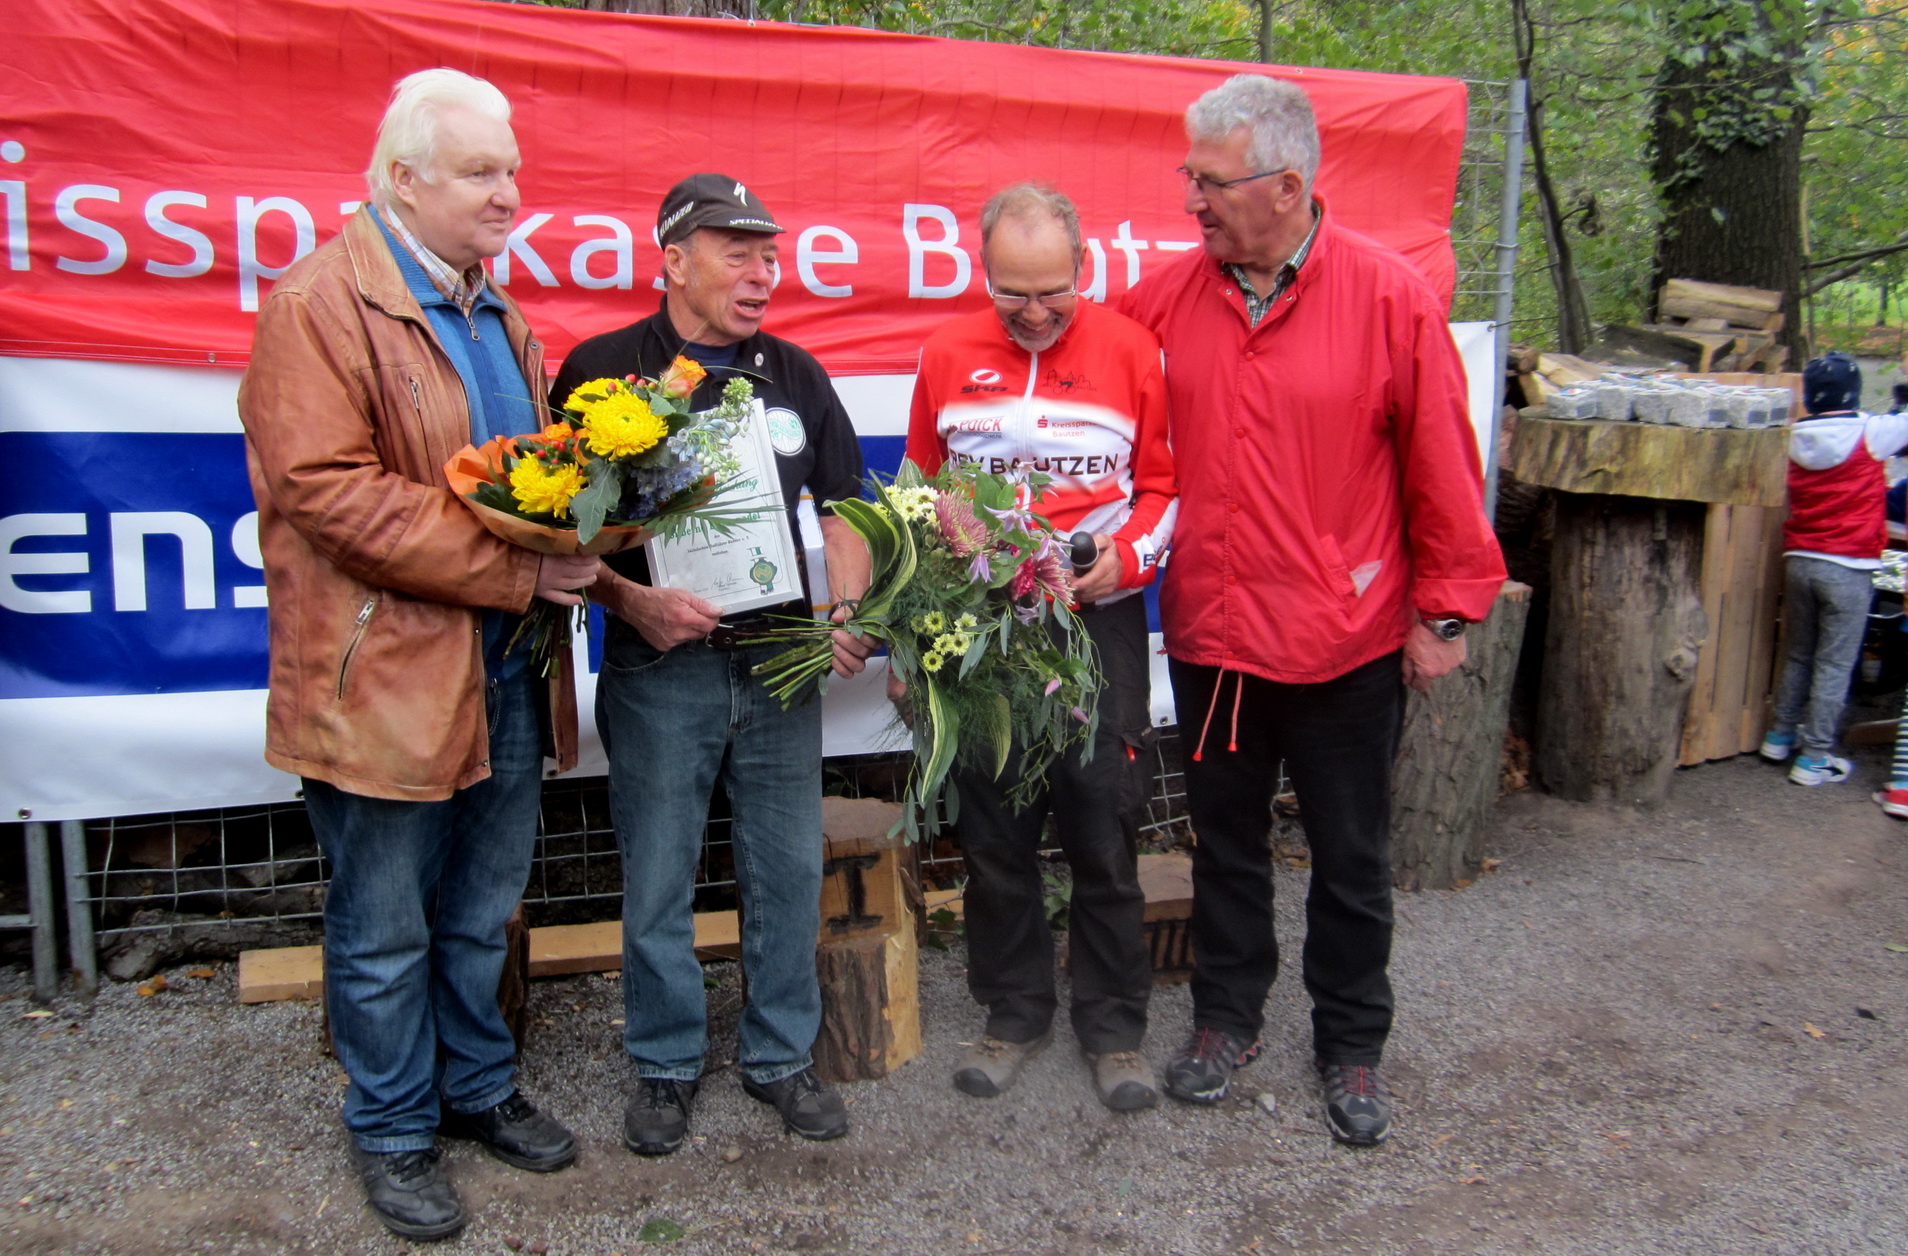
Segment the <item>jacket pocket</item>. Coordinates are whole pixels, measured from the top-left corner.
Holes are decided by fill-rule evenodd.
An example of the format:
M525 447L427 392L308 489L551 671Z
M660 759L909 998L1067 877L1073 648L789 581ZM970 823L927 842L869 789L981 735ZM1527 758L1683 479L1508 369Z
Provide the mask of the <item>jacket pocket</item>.
M1350 573L1334 535L1321 533L1318 548L1323 573L1327 586L1342 606L1347 606L1359 597L1359 590Z
M343 701L351 664L362 642L380 598L374 593L368 595L356 615L352 631L340 658L336 686L336 700Z

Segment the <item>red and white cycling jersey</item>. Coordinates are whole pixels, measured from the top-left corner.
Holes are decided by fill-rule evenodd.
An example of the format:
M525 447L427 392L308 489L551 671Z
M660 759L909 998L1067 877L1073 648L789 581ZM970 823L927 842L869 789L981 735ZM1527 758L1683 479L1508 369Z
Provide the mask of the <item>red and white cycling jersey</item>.
M1158 342L1150 331L1124 316L1083 299L1070 326L1052 347L1033 353L1014 344L991 309L956 318L935 330L924 347L914 390L906 455L931 475L950 457L1001 475L1026 466L1053 477L1035 507L1063 536L1077 530L1113 535L1121 557L1121 589L1146 585L1168 546L1177 511L1175 477L1168 440L1165 392Z

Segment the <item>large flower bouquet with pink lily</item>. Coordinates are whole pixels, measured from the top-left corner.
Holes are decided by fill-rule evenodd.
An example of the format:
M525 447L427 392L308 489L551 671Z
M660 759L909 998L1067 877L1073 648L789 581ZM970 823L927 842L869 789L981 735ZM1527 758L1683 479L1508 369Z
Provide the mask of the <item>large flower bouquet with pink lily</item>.
M956 763L999 776L1017 746L1022 756L1018 795L1038 788L1054 758L1082 744L1090 750L1097 716L1098 666L1091 642L1075 625L1070 570L1048 522L1027 508L1050 478L1035 472L1009 478L951 462L931 478L906 461L891 484L872 483L872 499L834 502L831 509L869 546L872 581L844 624L801 622L776 631L791 644L756 670L786 707L811 699L825 685L831 660L830 633L838 626L887 643L891 669L909 688L896 716L912 736L915 757L904 799L904 824L911 840L937 831L943 817L931 804L939 793L948 822L958 814L959 798L948 772Z

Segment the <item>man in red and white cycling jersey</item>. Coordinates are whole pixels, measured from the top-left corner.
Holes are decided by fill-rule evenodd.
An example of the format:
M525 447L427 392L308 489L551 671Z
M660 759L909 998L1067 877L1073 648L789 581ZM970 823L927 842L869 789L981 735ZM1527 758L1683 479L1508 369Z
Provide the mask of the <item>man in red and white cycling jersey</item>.
M1069 920L1073 1028L1103 1102L1117 1111L1151 1107L1158 1101L1154 1074L1140 1052L1152 975L1136 861L1137 813L1144 800L1144 766L1136 753L1150 744L1147 623L1140 588L1151 580L1177 511L1160 354L1154 335L1126 317L1078 298L1082 240L1074 205L1058 191L1023 183L998 192L982 210L982 256L994 307L947 322L925 344L913 399L907 454L931 474L951 457L1003 475L1030 468L1053 478L1034 507L1063 535L1085 530L1097 539L1098 559L1074 577L1080 622L1097 647L1104 676L1098 733L1090 759L1071 756L1053 765L1046 787L1018 812L1005 799L1017 780L1017 752L999 780L971 770L956 773L961 804L956 827L970 873L965 895L970 991L989 1012L984 1032L958 1063L953 1084L969 1095L991 1098L1013 1084L1023 1065L1049 1043L1057 997L1037 853L1050 807L1073 875Z

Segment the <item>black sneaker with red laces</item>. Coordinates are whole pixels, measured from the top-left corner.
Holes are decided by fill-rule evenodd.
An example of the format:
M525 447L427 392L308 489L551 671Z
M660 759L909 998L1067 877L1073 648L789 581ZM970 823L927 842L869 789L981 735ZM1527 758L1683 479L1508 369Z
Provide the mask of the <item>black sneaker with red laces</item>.
M1225 1031L1207 1027L1195 1029L1167 1066L1165 1084L1168 1095L1185 1102L1210 1105L1218 1103L1226 1097L1232 1072L1253 1062L1262 1051L1262 1043L1256 1039L1248 1045Z
M1376 1146L1389 1135L1391 1122L1391 1094L1377 1066L1346 1064L1331 1064L1320 1060L1315 1062L1324 1092L1326 1124L1336 1141L1352 1146Z

